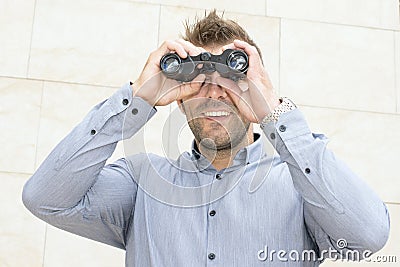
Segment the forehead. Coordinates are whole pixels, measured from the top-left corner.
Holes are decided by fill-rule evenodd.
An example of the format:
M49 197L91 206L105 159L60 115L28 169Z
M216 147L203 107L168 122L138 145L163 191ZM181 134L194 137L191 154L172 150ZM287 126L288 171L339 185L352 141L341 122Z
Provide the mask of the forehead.
M201 47L212 54L217 55L222 54L223 50L222 49L223 46L209 46L205 47Z

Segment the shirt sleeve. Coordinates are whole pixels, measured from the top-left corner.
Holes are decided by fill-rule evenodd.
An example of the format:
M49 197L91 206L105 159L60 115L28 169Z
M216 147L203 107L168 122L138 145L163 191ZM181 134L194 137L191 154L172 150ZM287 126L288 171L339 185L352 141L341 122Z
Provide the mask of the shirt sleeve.
M133 96L131 86L127 84L113 94L110 98L95 106L83 120L56 146L29 180L25 184L22 195L24 205L36 216L52 225L70 232L120 248L125 248L125 233L129 220L134 208L137 186L132 176L125 159L121 159L112 164L105 166L106 160L112 155L118 141L132 137L155 113L155 109L142 99Z
M326 147L328 140L324 135L311 133L306 121L299 109L295 109L281 115L277 123L269 123L262 126L264 133L280 155L281 160L287 164L295 188L304 199L304 216L306 225L311 236L315 241L320 251L332 250L340 252L340 255L349 255L342 253L349 250L363 252L368 251L375 252L382 248L387 240L389 232L389 215L385 205L367 184L354 173ZM328 253L321 257L323 258L329 257Z

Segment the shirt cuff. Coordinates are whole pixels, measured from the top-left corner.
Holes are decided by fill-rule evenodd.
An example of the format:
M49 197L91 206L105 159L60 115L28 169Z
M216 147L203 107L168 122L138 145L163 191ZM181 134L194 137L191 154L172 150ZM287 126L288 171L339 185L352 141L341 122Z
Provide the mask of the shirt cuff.
M98 104L90 111L79 125L78 125L64 138L63 142L69 145L59 145L56 151L56 169L62 168L74 154L85 146L89 149L94 149L111 144L115 144L119 141L130 138L143 127L143 126L157 111L144 100L138 97L133 97L132 89L129 84L126 84L109 98Z
M267 138L271 143L284 160L285 152L288 152L285 143L287 144L291 140L299 137L310 138L309 141L314 139L310 129L302 113L299 109L295 109L281 114L277 122L272 122L265 124L261 124L262 129L265 134Z
M109 99L104 102L99 104L99 108L96 112L101 113L93 117L96 121L93 122L94 128L93 128L96 132L101 131L101 132L110 130L114 132L109 134L115 134L115 131L121 131L123 136L120 139L127 139L131 137L142 128L145 123L156 113L156 109L140 97L134 97L132 89L129 83L127 83L120 89L113 94ZM115 122L115 120L109 120L116 115L122 123L118 123L119 130L109 126L108 123Z

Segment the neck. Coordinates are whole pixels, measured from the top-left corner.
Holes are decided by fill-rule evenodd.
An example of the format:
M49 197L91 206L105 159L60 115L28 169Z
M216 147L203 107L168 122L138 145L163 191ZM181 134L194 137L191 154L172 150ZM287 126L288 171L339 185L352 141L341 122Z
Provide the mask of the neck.
M232 165L233 160L237 153L243 148L249 145L254 142L254 139L252 127L249 127L249 130L246 135L240 143L234 147L226 149L218 150L208 148L203 146L196 140L196 143L201 154L209 160L214 167L218 170L224 169Z

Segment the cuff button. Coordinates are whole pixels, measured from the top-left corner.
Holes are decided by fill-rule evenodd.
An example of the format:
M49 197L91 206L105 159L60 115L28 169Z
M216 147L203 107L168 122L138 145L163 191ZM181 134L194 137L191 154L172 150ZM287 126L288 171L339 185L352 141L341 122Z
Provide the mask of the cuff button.
M138 109L137 108L133 108L132 111L133 116L134 115L138 114Z
M284 132L286 131L286 126L284 125L280 125L279 127L279 131Z
M122 104L124 105L128 105L129 104L129 100L127 99L123 99Z

